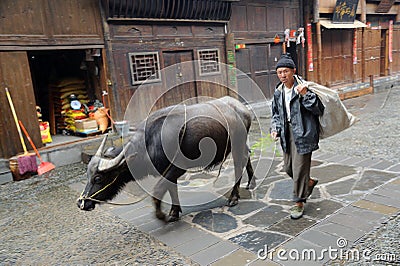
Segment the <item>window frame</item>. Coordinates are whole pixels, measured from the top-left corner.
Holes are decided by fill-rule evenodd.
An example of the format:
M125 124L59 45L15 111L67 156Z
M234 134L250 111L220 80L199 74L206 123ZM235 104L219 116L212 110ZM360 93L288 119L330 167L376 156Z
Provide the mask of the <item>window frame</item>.
M199 75L201 76L205 76L216 75L221 74L220 57L220 49L218 48L207 48L205 49L201 49L197 50L198 61L199 67ZM212 60L203 60L201 57L201 52L209 52L211 51L216 52L217 60L218 61L212 61L215 62L218 68L218 70L217 71L209 72L202 72L202 62L208 62Z
M156 52L128 52L128 57L130 69L131 79L131 84L134 85L140 85L144 83L157 83L162 81L161 74L160 65L160 61L159 52L155 51ZM155 73L154 73L149 76L147 76L145 80L136 80L135 77L135 73L136 75L140 72L135 72L133 66L135 62L136 65L135 59L132 59L137 55L144 56L148 55L152 55L155 56L157 63L156 61ZM152 77L156 77L152 79L149 78Z

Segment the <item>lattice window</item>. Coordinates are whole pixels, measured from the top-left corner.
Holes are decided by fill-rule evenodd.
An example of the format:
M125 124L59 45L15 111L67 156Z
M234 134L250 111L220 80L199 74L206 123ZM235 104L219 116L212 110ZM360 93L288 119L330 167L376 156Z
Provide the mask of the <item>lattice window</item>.
M132 84L134 85L141 84L146 81L147 82L157 82L161 81L159 57L157 52L143 52L141 53L129 53L130 69L131 67Z
M200 75L207 75L216 74L220 73L219 54L219 49L204 49L202 50L198 50L199 67L200 71Z

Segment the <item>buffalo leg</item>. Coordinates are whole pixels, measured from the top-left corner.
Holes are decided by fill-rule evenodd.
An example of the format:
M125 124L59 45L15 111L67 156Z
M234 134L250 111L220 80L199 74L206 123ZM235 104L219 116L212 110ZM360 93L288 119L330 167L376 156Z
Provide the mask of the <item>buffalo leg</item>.
M243 172L246 162L249 162L249 156L247 147L246 143L246 139L247 135L238 130L239 134L232 134L232 156L234 164L235 183L233 187L232 191L228 200L227 206L233 206L237 205L240 197L239 193L239 189L242 177Z
M235 169L235 184L232 189L231 195L229 197L227 205L230 207L237 205L239 202L240 197L239 192L240 183L242 180L242 175L243 167L244 165L242 160L238 160L238 159L242 159L244 157L238 158L237 157L235 161L235 157L232 153L234 167Z
M182 212L180 205L178 194L177 183L177 178L182 175L185 171L174 166L172 166L170 170L166 173L165 177L162 177L157 183L154 188L154 192L153 199L156 211L156 217L161 220L166 220L164 221L170 222L175 221L179 219L179 213ZM168 217L162 212L161 207L161 202L163 197L168 190L172 201L172 206Z
M239 178L239 179L235 184L233 188L229 198L228 201L227 206L231 207L237 205L240 197L239 192L239 188L241 180L241 178Z
M155 197L153 197L153 201L156 211L155 210L156 217L160 220L165 220L165 215L161 210L161 200Z
M249 156L246 167L247 174L248 176L248 183L246 187L246 189L253 189L257 186L256 185L255 179L256 179L254 175L254 171L251 164L250 156Z
M182 211L179 200L177 185L176 182L170 181L174 183L172 183L170 188L169 191L172 202L172 204L168 219L166 220L169 222L177 221L179 219L179 215Z
M162 212L161 207L161 202L163 197L168 189L166 185L169 182L163 177L161 177L161 178L156 184L154 188L153 198L153 202L154 204L156 217L161 220L165 220L166 215Z

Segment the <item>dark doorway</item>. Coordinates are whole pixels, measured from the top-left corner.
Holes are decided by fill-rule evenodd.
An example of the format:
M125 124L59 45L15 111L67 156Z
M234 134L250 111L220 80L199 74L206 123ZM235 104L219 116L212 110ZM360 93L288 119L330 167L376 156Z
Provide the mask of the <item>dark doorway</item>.
M73 136L77 135L75 126L69 127L75 122L66 123L68 117L66 113L73 109L70 100L71 95L75 95L81 104L81 109L84 114L78 116L74 116L75 121L81 119L89 118L88 108L96 101L101 101L101 93L100 72L102 71L101 54L101 49L77 49L75 50L51 50L29 51L28 56L32 81L36 103L41 113L40 121L49 122L51 135L62 135ZM80 136L86 136L85 134Z
M84 50L63 50L61 51L34 51L28 52L28 55L30 66L33 86L34 88L36 103L41 109L42 115L42 119L46 121L51 121L50 112L50 103L52 102L49 95L50 93L51 85L55 85L65 78L75 78L85 80L85 72L80 68L82 60L84 60L85 56Z

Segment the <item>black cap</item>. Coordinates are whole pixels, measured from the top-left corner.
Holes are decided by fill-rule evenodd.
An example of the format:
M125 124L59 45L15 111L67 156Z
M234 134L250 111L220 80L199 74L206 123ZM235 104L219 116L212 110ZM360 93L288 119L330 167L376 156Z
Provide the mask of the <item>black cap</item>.
M283 67L285 67L289 68L294 69L296 68L295 64L290 55L290 54L286 53L288 54L283 54L279 60L278 61L276 67L276 69Z

